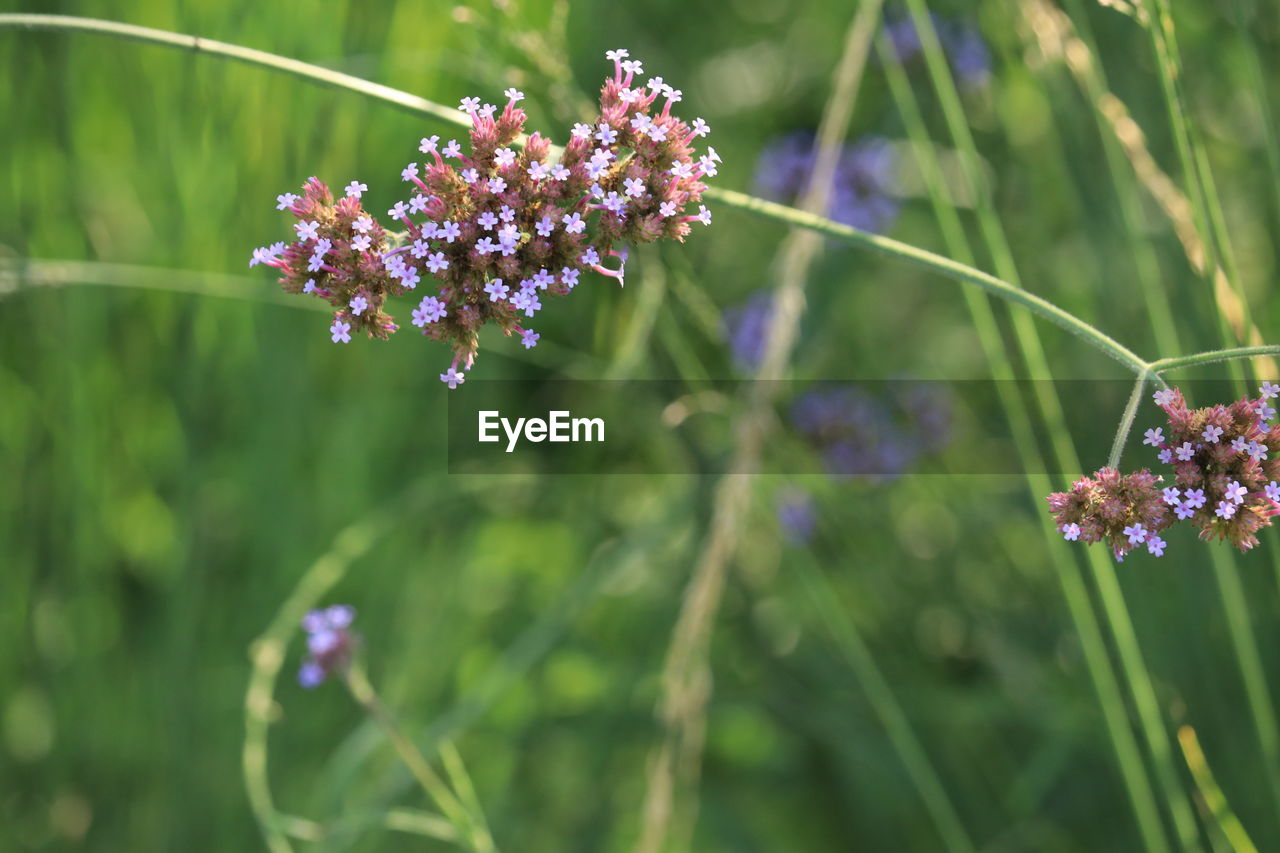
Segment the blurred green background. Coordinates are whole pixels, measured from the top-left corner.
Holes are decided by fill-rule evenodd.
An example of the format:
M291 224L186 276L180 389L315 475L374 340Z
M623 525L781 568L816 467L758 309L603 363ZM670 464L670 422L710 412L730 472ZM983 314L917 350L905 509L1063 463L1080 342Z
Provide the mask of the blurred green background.
M251 249L287 235L273 198L316 174L337 188L358 177L377 212L401 197L398 175L424 134L458 132L357 96L205 57L94 36L0 31L0 254L92 264L0 279L0 850L260 850L240 768L250 648L311 564L376 529L323 602L351 601L374 683L416 736L453 735L470 766L500 847L512 851L629 850L637 841L665 647L710 516L711 477L464 477L445 474L443 347L411 335L334 347L321 314L279 297L271 275L245 269ZM759 479L710 650L715 679L691 850L939 850L945 845L886 720L907 725L966 835L979 850L1133 850L1143 846L1121 763L1153 785L1171 848L1231 849L1224 824L1206 809L1173 733L1192 726L1231 809L1260 850L1280 848L1274 696L1280 544L1269 530L1260 548L1235 560L1178 529L1163 560L1135 555L1116 569L1150 695L1124 663L1125 629L1084 550L1046 538L1043 508L1019 477L907 477L889 482L811 477L817 529L799 545L782 536L773 506L786 478ZM1 9L104 17L237 43L347 71L448 104L516 84L529 95L530 124L561 140L608 70L602 52L622 45L685 93L681 114L705 116L724 165L714 185L752 192L758 157L779 135L817 128L853 5L789 0L655 0L641 4L575 2L562 23L550 2L12 2ZM989 74L961 88L963 109L1022 283L1152 358L1237 343L1220 319L1231 298L1215 294L1149 186L1187 186L1147 28L1131 16L1079 0L1061 6L1093 50L1082 67L1063 64L1047 6L1020 0L935 4L943 19L973 27L989 50ZM476 379L598 378L700 381L738 375L720 313L772 284L784 225L714 204L716 223L685 243L635 250L625 291L595 280L542 314L538 349L484 337ZM1277 98L1278 19L1243 2L1177 4L1180 96L1232 248L1229 271L1263 340L1273 341L1278 176L1268 106ZM811 272L793 376L805 379L989 378L992 373L959 285L889 259L829 243ZM389 749L337 684L308 693L292 682L302 646L294 633L272 714L271 781L279 809L321 822L422 802ZM952 255L908 153L911 127L882 61L870 60L848 138L883 137L899 154L893 237ZM1036 325L1053 378L1125 379L1122 369L1054 327ZM957 156L927 70L918 57L900 66L944 166ZM435 842L370 826L298 849L444 849ZM1120 689L1101 698L1080 641L1080 612L1093 613ZM1146 141L1123 149L1094 105L1106 89L1126 105ZM707 456L727 453L736 402L710 410ZM982 268L994 263L971 202L958 199L960 219ZM1146 741L1141 696L1153 695L1164 751ZM1105 706L1140 749L1121 760ZM995 332L1016 352L1011 314L997 305ZM1099 407L1092 428L1109 437L1120 411ZM1003 368L1045 379L1015 355ZM1179 809L1193 816L1191 837L1175 830ZM902 715L886 714L880 676ZM1195 377L1233 377L1222 365Z

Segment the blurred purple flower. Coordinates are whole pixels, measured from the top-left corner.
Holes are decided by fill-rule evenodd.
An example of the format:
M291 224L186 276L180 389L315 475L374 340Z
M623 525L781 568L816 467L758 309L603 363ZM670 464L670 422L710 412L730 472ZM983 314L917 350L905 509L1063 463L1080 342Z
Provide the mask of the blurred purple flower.
M812 390L800 396L792 406L791 420L794 427L819 453L828 472L833 476L864 478L876 482L894 479L909 471L922 455L943 448L950 440L950 407L942 395L928 386L911 384L896 394L897 409L851 384Z
M356 644L355 635L350 631L355 615L354 608L348 605L333 605L327 608L309 611L302 619L302 627L307 636L308 656L300 667L297 680L305 688L313 688L319 685L331 674L346 666L350 660Z
M745 302L724 311L722 320L735 365L742 373L754 373L763 358L768 326L772 311L773 299L771 291L763 290L751 295Z
M990 53L978 28L967 21L946 18L931 11L929 16L941 47L946 55L961 86L968 88L979 88L989 81L991 70ZM905 65L922 55L923 47L919 33L910 15L905 10L897 9L886 14L885 32L899 61Z
M894 153L886 141L876 137L868 137L854 144L846 145L841 151L834 176L828 216L837 221L865 231L882 232L892 226L900 206L893 194ZM808 131L797 131L777 138L766 146L758 158L754 185L760 194L777 201L792 203L803 193L816 160L816 142L814 134Z
M798 489L790 489L778 494L775 506L777 517L785 538L793 545L804 545L809 542L815 530L817 517L814 500L808 492Z

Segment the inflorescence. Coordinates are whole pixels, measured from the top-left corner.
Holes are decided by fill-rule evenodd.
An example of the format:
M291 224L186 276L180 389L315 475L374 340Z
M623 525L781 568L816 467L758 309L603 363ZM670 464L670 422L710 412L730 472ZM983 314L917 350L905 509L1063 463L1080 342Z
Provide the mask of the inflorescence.
M307 636L308 657L304 661L298 673L298 681L304 688L313 688L324 682L328 676L345 668L350 662L356 646L356 638L350 629L355 617L355 609L348 605L333 605L327 608L308 612L302 619L302 627Z
M615 73L601 88L599 117L591 124L576 124L558 162L553 162L550 142L538 133L522 136L527 116L518 105L525 95L508 88L503 109L468 96L459 107L472 118L469 155L455 139L442 145L436 135L421 140L422 163L409 163L400 176L410 187L410 198L397 202L387 213L397 231L393 233L361 206L368 185L353 180L336 203L328 187L313 176L301 194L280 194L277 207L296 215L295 240L254 250L250 263L277 267L284 290L323 298L336 308L329 332L333 342L347 343L356 332L384 340L400 327L385 310L387 299L414 290L428 277L439 281L438 292L425 294L410 318L425 336L451 343L454 359L440 379L453 389L463 382L476 357L478 329L490 321L530 349L540 336L520 323L543 308L543 298L570 293L588 270L623 282L627 246L668 238L683 241L695 221L710 225L711 213L701 202L705 178L716 175L720 158L712 146L698 157L691 144L710 130L700 117L688 125L671 111L683 95L658 76L639 84L642 65L622 49L607 52Z
M1245 398L1230 404L1189 410L1181 392L1175 389L1158 390L1153 398L1168 416L1168 426L1147 429L1142 443L1156 448L1158 461L1172 467L1174 485L1162 486L1163 478L1146 470L1123 476L1115 468L1105 468L1074 483L1070 492L1049 495L1050 509L1065 539L1092 543L1106 540L1118 559L1144 543L1151 554L1161 556L1167 544L1159 534L1178 521L1189 521L1203 540L1223 539L1244 551L1258 544L1257 531L1272 524L1272 517L1280 512L1280 424L1271 423L1277 412L1272 402L1280 393L1280 386L1265 382L1257 399Z

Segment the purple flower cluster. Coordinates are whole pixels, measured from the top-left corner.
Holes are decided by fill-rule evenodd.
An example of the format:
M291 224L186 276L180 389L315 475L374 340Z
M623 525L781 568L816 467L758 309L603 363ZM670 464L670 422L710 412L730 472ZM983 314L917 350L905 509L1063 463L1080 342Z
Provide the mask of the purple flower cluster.
M302 664L298 674L298 682L305 688L313 688L324 682L329 675L340 670L349 663L356 644L356 638L350 629L355 617L355 609L348 605L333 605L327 608L308 612L302 620L302 627L307 636L308 656Z
M337 204L324 184L312 177L300 195L278 196L278 207L297 216L296 241L255 250L249 266L264 263L278 268L285 291L317 295L337 308L329 331L334 342L349 343L353 329L383 340L397 329L394 319L382 311L386 298L414 290L429 276L439 282L439 292L424 294L411 319L428 336L451 343L455 359L440 379L454 389L474 362L479 327L493 321L507 334L518 333L525 348L535 346L540 336L520 324L543 308L543 298L570 293L588 269L623 282L627 246L668 238L683 241L694 221L710 225L711 214L701 202L705 178L716 175L720 158L711 146L699 157L691 145L710 130L700 117L688 125L671 111L683 96L657 76L641 84L642 65L622 49L607 52L616 73L602 85L599 116L590 124L577 124L557 161L548 140L537 133L523 137L526 114L518 105L525 95L514 89L506 89L507 104L501 109L469 96L459 106L471 117L470 150L466 155L456 139L442 145L436 135L421 140L422 164L411 163L400 173L411 193L386 213L402 231L393 235L362 209L360 199L367 186L353 180Z
M900 209L900 204L894 196L894 172L897 160L890 145L883 139L873 137L842 147L834 175L827 217L864 231L882 232L891 227ZM804 191L816 162L816 138L812 132L798 131L778 137L767 145L758 158L754 184L759 194L779 202L794 203Z
M969 88L979 88L989 80L991 71L990 53L978 29L967 22L948 19L931 12L930 17L939 42L951 65L954 73L962 85ZM920 35L910 15L897 9L886 16L885 32L899 61L906 64L920 57L923 51Z
M1226 539L1243 551L1258 544L1257 531L1272 524L1271 518L1280 512L1280 426L1270 422L1277 412L1272 402L1280 392L1280 386L1265 383L1258 398L1245 398L1230 404L1189 410L1181 392L1173 388L1156 392L1155 401L1167 414L1168 437L1163 428L1147 429L1143 443L1155 446L1160 461L1173 467L1175 486L1165 489L1163 497L1180 520L1187 520L1199 530L1200 539Z
M1048 503L1066 539L1095 542L1108 537L1118 557L1128 550L1120 536L1127 538L1130 546L1146 541L1151 552L1159 556L1165 547L1157 532L1178 521L1190 521L1203 540L1225 539L1244 552L1258 544L1257 531L1272 524L1272 519L1280 510L1280 424L1271 423L1277 412L1271 402L1280 394L1280 386L1265 383L1258 398L1245 398L1231 404L1189 409L1181 392L1173 388L1155 392L1154 399L1167 415L1167 426L1146 429L1143 443L1156 448L1159 461L1172 467L1175 485L1159 488L1162 479L1146 471L1123 478L1113 469L1105 469L1108 484L1118 479L1129 484L1122 491L1099 492L1088 477L1073 485L1072 492L1051 495Z
M881 481L902 476L924 454L945 446L949 440L949 404L930 387L910 386L897 402L900 415L896 418L891 407L852 385L807 392L796 400L791 409L791 421L796 430L820 453L828 473L838 477L853 477Z
M1145 543L1150 553L1160 557L1167 544L1158 534L1173 523L1172 513L1163 499L1159 486L1160 478L1145 469L1136 473L1124 475L1114 468L1107 467L1077 481L1068 492L1051 494L1047 499L1059 529L1067 540L1091 543L1107 540L1119 560L1134 547Z

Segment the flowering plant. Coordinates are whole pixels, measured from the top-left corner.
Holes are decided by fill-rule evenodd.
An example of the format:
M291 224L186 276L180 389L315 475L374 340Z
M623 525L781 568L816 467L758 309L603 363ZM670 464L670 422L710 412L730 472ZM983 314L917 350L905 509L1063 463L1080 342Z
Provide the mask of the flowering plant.
M1168 437L1163 427L1147 429L1143 443L1157 448L1159 462L1172 466L1174 485L1160 488L1163 479L1145 470L1124 476L1110 466L1076 482L1069 491L1048 496L1049 507L1064 538L1092 543L1107 540L1118 559L1134 547L1145 543L1151 553L1159 557L1167 545L1158 533L1180 520L1196 527L1202 540L1224 539L1243 551L1258 545L1257 531L1272 524L1272 518L1280 512L1280 425L1270 422L1277 412L1270 402L1280 394L1280 385L1264 383L1257 398L1245 398L1230 404L1190 410L1178 389L1157 390L1153 398L1168 416Z
M353 330L383 340L400 328L386 309L388 298L414 291L428 276L439 281L439 292L424 295L411 315L412 324L434 339L450 342L454 358L440 380L455 389L475 361L479 328L492 321L508 335L518 333L525 348L535 347L540 335L520 323L541 309L543 297L570 293L587 270L623 281L628 245L668 238L683 241L694 221L710 224L711 214L701 202L704 177L715 176L720 158L711 146L697 158L691 144L710 130L700 117L688 125L671 111L682 95L658 77L633 86L643 67L624 50L613 50L614 75L602 84L599 115L592 124L576 124L565 148L557 153L542 134L523 135L527 115L518 105L525 95L508 88L504 109L465 97L459 107L472 118L469 155L455 139L441 146L438 135L422 139L423 164L409 163L400 175L411 186L409 199L396 202L387 214L402 231L392 233L361 205L368 185L352 180L339 201L317 177L309 179L299 194L278 195L278 208L296 215L295 240L254 250L250 263L277 267L284 290L325 299L336 308L329 332L334 342L349 343ZM616 269L604 264L617 257Z

